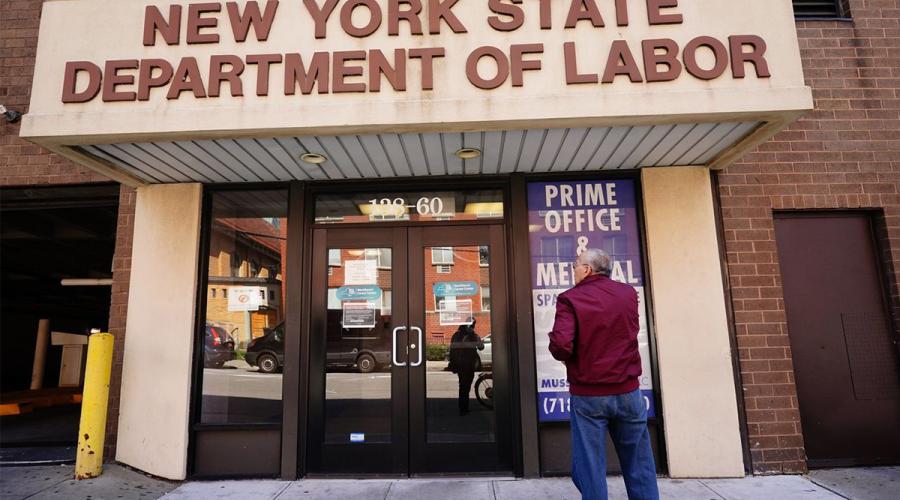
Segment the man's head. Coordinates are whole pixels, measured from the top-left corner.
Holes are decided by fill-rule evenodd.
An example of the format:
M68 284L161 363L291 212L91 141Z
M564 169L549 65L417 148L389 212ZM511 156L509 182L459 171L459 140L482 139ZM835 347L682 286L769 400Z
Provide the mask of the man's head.
M612 259L606 252L600 249L595 249L587 249L577 258L573 268L574 279L576 284L580 283L586 276L597 275L611 276Z

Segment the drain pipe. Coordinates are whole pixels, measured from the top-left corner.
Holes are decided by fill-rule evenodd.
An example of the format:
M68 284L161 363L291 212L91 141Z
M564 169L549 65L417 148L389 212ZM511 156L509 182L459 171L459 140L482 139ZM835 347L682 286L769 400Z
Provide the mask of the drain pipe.
M110 377L111 372L114 335L107 333L93 333L88 340L88 350L76 457L75 478L80 480L99 476L102 472Z

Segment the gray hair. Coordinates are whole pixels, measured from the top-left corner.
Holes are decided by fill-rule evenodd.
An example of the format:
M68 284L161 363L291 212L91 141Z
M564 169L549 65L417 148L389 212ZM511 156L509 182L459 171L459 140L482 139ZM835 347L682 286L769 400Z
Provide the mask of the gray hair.
M579 263L590 265L594 273L609 277L611 275L612 265L612 259L608 253L601 249L591 248L583 251L581 255L577 258Z

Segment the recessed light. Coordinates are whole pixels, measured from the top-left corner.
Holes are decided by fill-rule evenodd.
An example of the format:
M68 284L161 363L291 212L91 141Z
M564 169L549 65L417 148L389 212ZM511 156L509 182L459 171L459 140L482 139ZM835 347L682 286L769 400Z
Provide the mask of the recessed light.
M481 150L474 148L461 148L454 154L458 157L464 160L478 158L481 154Z
M300 156L300 160L307 163L315 165L321 164L327 161L327 158L323 155L316 153L306 153Z

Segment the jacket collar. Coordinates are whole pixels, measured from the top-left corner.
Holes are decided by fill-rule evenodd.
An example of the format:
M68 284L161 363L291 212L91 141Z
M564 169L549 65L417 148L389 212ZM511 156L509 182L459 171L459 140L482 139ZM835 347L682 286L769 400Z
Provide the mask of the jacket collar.
M581 282L575 286L580 286L582 285L605 280L609 280L610 278L601 274L594 274L584 278Z

